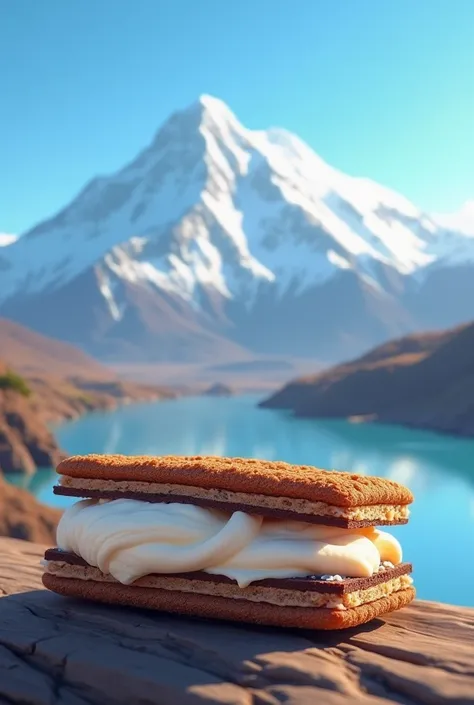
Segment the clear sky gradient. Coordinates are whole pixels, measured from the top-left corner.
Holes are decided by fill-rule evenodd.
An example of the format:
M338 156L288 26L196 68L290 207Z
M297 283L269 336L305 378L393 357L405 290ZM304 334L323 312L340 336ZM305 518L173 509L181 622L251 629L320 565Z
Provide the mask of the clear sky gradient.
M21 232L64 206L92 176L115 171L142 149L171 112L194 101L203 92L223 98L247 127L282 126L298 134L328 162L350 174L368 176L403 193L423 209L441 212L456 210L474 194L474 0L0 0L0 232Z

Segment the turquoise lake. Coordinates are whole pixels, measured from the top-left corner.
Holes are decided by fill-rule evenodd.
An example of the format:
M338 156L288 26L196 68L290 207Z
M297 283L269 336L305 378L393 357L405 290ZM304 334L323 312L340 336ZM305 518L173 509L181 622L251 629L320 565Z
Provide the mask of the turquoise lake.
M413 563L415 584L420 598L474 606L474 441L391 427L352 424L335 420L299 420L284 412L257 409L257 396L225 398L194 397L159 403L126 406L113 413L96 413L58 427L55 431L61 446L71 455L91 452L135 454L205 454L268 458L387 477L409 486L416 498L408 525L389 529L403 543L404 559ZM40 471L30 478L15 477L13 481L26 487L47 504L63 507L76 500L52 495L56 474L52 471Z

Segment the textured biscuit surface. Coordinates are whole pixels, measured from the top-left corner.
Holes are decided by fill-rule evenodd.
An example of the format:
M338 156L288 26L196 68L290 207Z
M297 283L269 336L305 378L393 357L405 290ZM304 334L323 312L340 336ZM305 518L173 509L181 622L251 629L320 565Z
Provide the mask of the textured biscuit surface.
M287 607L214 596L175 592L153 588L126 586L120 584L106 583L59 577L45 572L42 578L45 587L61 595L105 603L171 612L203 618L218 619L274 626L312 629L333 630L353 627L367 622L382 615L399 609L410 603L415 598L415 590L411 588L404 589L375 601L352 609L340 610L323 608Z
M94 479L133 480L160 483L172 483L203 488L208 488L324 502L341 507L348 507L379 504L410 504L414 497L406 487L388 479L324 470L308 466L298 466L285 463L252 459L190 456L157 456L88 455L71 457L61 462L57 470L59 474L77 478Z

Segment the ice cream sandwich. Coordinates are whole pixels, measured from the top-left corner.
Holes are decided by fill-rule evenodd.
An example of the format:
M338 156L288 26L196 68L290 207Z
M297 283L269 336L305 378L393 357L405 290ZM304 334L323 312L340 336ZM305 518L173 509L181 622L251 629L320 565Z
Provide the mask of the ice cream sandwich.
M57 547L45 551L44 586L60 594L114 604L135 606L195 616L287 627L334 629L356 626L410 603L414 597L410 564L402 561L401 544L390 534L374 527L407 523L412 495L408 489L391 480L269 461L232 458L166 456L138 457L89 455L71 457L58 465L59 481L53 492L79 498L64 514L58 526Z

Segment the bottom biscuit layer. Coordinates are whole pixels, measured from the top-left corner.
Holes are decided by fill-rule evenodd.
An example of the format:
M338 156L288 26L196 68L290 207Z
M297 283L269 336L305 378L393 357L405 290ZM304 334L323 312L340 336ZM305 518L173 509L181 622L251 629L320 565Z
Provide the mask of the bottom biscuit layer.
M365 589L358 589L341 595L313 590L302 590L289 588L260 586L256 584L241 588L231 582L210 581L189 579L185 574L181 577L155 574L143 577L133 583L134 588L150 588L216 596L255 602L264 602L281 606L306 607L320 607L334 609L348 609L382 598L411 586L412 578L407 574L398 575ZM118 583L111 575L102 573L99 569L91 566L73 565L58 561L49 560L46 568L47 572L61 578L76 579L101 583Z
M353 608L342 610L324 608L290 607L209 595L179 592L146 587L127 586L116 583L108 583L70 578L63 578L46 572L42 577L45 587L61 595L91 600L104 603L157 610L192 616L274 626L313 629L333 630L353 627L367 622L377 617L400 608L410 603L415 598L415 590L411 588L403 589L369 603Z

